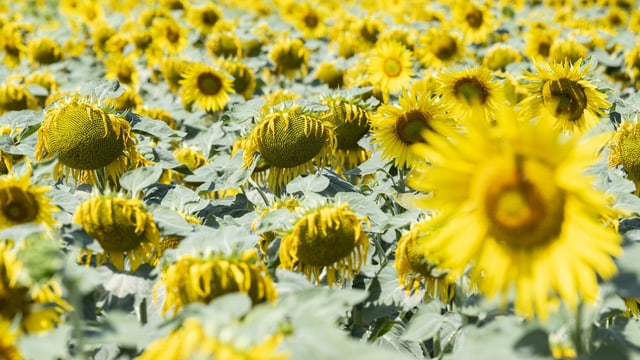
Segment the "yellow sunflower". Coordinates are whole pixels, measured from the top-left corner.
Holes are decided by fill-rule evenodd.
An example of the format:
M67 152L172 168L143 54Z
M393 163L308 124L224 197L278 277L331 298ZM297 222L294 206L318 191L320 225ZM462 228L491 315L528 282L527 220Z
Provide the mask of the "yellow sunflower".
M205 3L204 5L196 7L197 6L189 7L187 11L187 21L198 30L201 34L206 35L210 34L213 30L215 26L222 17L222 11L213 3Z
M504 44L496 44L489 48L485 56L483 57L482 62L483 66L487 68L492 71L506 71L506 66L512 63L518 62L522 61L522 56L519 51L515 49L511 46Z
M424 132L436 129L433 124L451 122L447 114L447 107L427 89L420 89L423 91L404 92L399 98L399 106L383 104L376 111L372 118L372 134L371 139L373 144L378 146L384 159L394 161L395 166L401 168L406 166L411 167L425 162L425 160L413 152L410 148L417 143L424 142Z
M303 34L304 38L320 38L327 35L328 31L327 21L330 17L330 10L321 2L319 3L307 1L299 3L294 1L295 6L293 13L284 18L290 22Z
M216 67L207 65L203 63L194 63L187 66L182 75L184 79L180 80L180 92L183 104L189 108L194 102L199 107L208 112L214 112L223 110L229 100L229 93L234 92L233 85L233 81L227 74Z
M275 70L275 74L282 75L290 79L294 79L296 75L305 76L308 71L308 64L310 51L305 47L303 42L299 39L286 38L275 43L269 53L269 57L276 67Z
M457 1L453 4L452 11L452 20L463 33L465 41L469 43L486 44L490 35L496 27L495 19L489 7L492 2L486 2L482 4L464 1Z
M60 61L64 58L59 44L54 39L47 37L45 37L31 39L27 44L27 50L30 62L33 66L46 65L52 64Z
M244 97L245 101L252 99L256 88L256 79L253 70L243 62L236 60L219 60L218 63L220 67L229 73L233 78L233 85L232 85L234 92Z
M464 122L472 121L476 122L484 120L489 123L493 118L497 110L504 102L504 98L500 83L494 79L492 72L484 66L476 66L472 68L468 67L459 71L441 72L437 75L440 85L436 92L442 96L442 102L450 106L452 116Z
M225 255L221 254L212 254L207 256L199 257L188 254L181 255L177 262L168 266L163 269L161 278L154 288L154 298L157 302L157 294L160 289L166 290L166 297L162 309L163 316L170 310L174 316L187 304L197 302L208 303L215 298L228 293L239 292L247 294L255 305L264 301L274 302L278 297L274 284L268 274L266 266L261 262L255 249L251 249L238 254Z
M0 49L4 53L3 62L4 65L11 69L17 68L19 66L22 59L27 53L27 46L25 45L23 31L19 26L11 23L8 23L1 27L0 28Z
M106 51L106 44L109 39L113 36L117 34L117 30L110 25L107 21L100 21L93 25L90 34L92 42L92 48L95 54L97 59L102 59Z
M559 29L553 28L533 28L528 31L525 36L525 46L524 53L531 61L547 61L549 58L550 50L555 41L559 36L561 32Z
M109 80L114 79L118 80L120 83L132 88L137 88L139 81L139 77L138 70L135 63L135 59L132 55L124 56L121 53L116 55L110 55L105 59L104 64L106 68L105 79Z
M587 57L589 52L588 48L586 46L574 39L568 38L563 39L557 39L551 46L549 52L549 63L559 63L564 62L575 63Z
M164 17L154 18L152 28L154 34L154 38L159 42L169 55L174 55L182 53L189 43L187 36L187 29L184 27L176 20L169 15L169 17Z
M52 216L54 212L59 211L58 207L52 204L50 199L46 195L50 188L46 186L40 186L31 183L30 173L28 172L18 178L14 174L0 176L0 231L16 225L28 223L42 224L49 228L54 228L57 223Z
M359 272L366 259L369 243L368 237L363 228L363 222L367 222L367 218L359 217L350 209L348 203L342 204L327 204L308 211L297 219L292 229L282 238L279 250L280 263L279 267L300 272L316 284L320 283L322 274L326 274L326 281L329 286L351 279Z
M25 86L11 82L0 84L0 115L10 111L29 110L34 110L38 109L38 101Z
M636 195L640 194L640 123L628 121L623 121L616 131L611 142L608 145L609 150L608 163L608 167L615 167L621 165L626 173L629 180L633 181L636 187L635 192Z
M137 138L131 131L131 127L128 121L100 107L96 100L92 98L75 96L59 100L45 110L45 118L38 132L38 141L36 145L35 159L39 161L57 155L57 161L54 168L54 179L61 179L64 175L68 180L70 173L76 181L93 184L97 181L109 181L113 184L118 184L119 177L127 171L135 167L141 157L136 150Z
M623 298L624 303L627 308L627 316L632 317L630 316L634 316L636 317L640 316L640 299L636 298Z
M20 324L21 330L30 333L38 332L54 328L63 321L62 316L73 308L61 297L62 289L56 281L52 280L40 285L28 284L25 280L27 276L23 263L18 259L16 253L6 241L1 241L0 246L0 292L0 319L5 319L11 321L17 316L21 316Z
M293 212L301 208L299 199L290 195L284 196L286 197L278 198L272 202L270 206L260 210L258 215L252 223L251 230L255 232L259 227L261 219L269 213L278 209L286 209ZM278 231L266 231L259 234L258 247L264 257L268 254L268 250L273 241L278 237Z
M594 177L585 173L585 169L594 164L603 141L601 137L580 140L576 137L567 138L543 121L533 123L510 107L503 107L493 125L483 121L468 123L466 132L451 131L445 136L436 133L427 134L427 145L418 145L416 151L430 161L430 166L424 166L409 175L408 184L413 188L433 195L415 201L423 207L435 210L440 214L434 225L437 229L421 246L437 266L460 275L469 265L471 279L486 296L502 295L503 300L515 287L515 312L521 315L546 319L559 298L574 310L580 301L591 304L598 299L598 277L608 279L618 271L612 257L621 254L621 237L613 226L608 226L601 219L617 219L618 213L611 208L609 196L593 187Z
M160 65L160 70L162 74L167 85L172 93L177 93L180 89L180 81L184 79L184 75L185 70L189 67L190 61L185 58L166 57L161 60Z
M194 318L187 318L178 329L171 332L167 337L158 339L151 343L135 360L152 360L161 358L171 360L195 359L200 358L234 360L285 360L289 358L287 353L278 351L277 347L283 339L282 335L269 336L260 343L256 344L245 344L241 347L209 335L202 324Z
M42 71L36 71L31 73L24 81L24 85L28 87L30 85L35 85L39 86L43 88L47 91L47 95L34 95L38 103L38 107L43 107L46 100L47 96L58 90L59 85L55 77L52 73L47 70Z
M545 65L539 63L535 64L536 73L525 71L524 81L528 81L529 96L521 102L523 110L528 118L538 116L543 121L551 121L556 127L565 131L581 133L590 129L599 122L605 110L611 105L606 99L607 95L599 90L590 80L591 64L583 65L581 60L573 64L565 62Z
M72 222L80 225L91 236L98 241L104 251L103 256L98 257L102 259L107 258L118 270L125 271L125 257L129 262L128 270L135 272L141 264L146 263L152 266L157 265L160 255L160 234L151 214L147 212L144 203L138 199L129 199L111 194L105 194L91 197L76 207ZM92 251L88 250L79 255L86 256L87 265L91 259Z
M12 329L11 321L4 318L0 318L0 339L0 358L7 360L20 360L24 358L16 342L20 336L18 329Z
M211 35L205 45L209 53L212 57L235 58L242 58L242 43L239 37L235 33L234 31L217 31Z
M329 88L334 89L340 88L344 86L344 82L345 70L337 68L335 61L324 61L318 65L315 74L315 78L326 84Z
M382 91L385 102L388 100L388 94L399 90L408 85L413 74L412 66L413 64L411 51L407 49L399 43L395 42L385 42L379 44L373 49L373 53L369 58L367 70L368 79L372 84L377 84Z
M421 47L417 50L418 59L424 66L431 69L438 70L452 65L464 61L466 53L465 47L460 36L447 27L443 26L441 27L431 27L422 33L419 38L419 43Z
M455 277L449 276L447 272L439 270L428 257L423 252L420 244L424 241L428 241L432 232L437 231L431 224L431 219L425 219L411 226L410 231L402 235L398 241L395 256L395 260L394 265L397 270L399 283L406 290L408 294L418 292L421 288L425 289L425 299L439 299L446 304L452 301L455 291Z
M296 104L290 105L285 104L264 115L254 127L248 137L237 145L243 149L243 166L248 167L253 163L255 152L259 153L267 168L267 174L257 180L267 184L274 192L280 192L283 186L297 176L314 172L315 165L323 166L327 163L335 143L335 136L331 123L326 121L326 114L322 115L308 111Z
M135 90L126 86L125 89L120 96L113 98L108 98L103 101L103 108L107 108L114 109L118 112L127 112L134 111L141 107L144 101L141 95Z

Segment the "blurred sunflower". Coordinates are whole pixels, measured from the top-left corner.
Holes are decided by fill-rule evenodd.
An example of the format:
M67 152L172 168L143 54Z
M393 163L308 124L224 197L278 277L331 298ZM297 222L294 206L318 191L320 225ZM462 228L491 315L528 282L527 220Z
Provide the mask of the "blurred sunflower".
M563 39L557 39L551 46L549 52L549 62L552 63L562 63L560 62L577 63L579 60L587 58L589 51L586 46L574 39L568 38Z
M488 122L492 121L499 106L503 104L504 98L500 84L494 79L491 71L483 66L475 66L472 68L468 67L459 71L441 72L438 75L440 85L436 92L442 95L442 102L450 106L452 116L464 122L472 121L475 122L484 120Z
M36 85L41 87L47 91L47 95L34 95L34 96L38 102L38 107L44 107L44 104L48 95L58 90L59 85L55 77L52 73L47 70L37 71L31 73L24 81L24 85L28 87L30 85Z
M536 73L524 71L524 80L530 83L526 85L531 95L521 102L523 110L528 118L537 116L543 121L551 121L556 127L565 131L581 133L590 129L600 121L600 117L605 114L603 109L607 109L611 104L606 100L607 95L599 90L590 80L591 64L583 64L581 59L573 64L566 62L545 65L537 63L535 65Z
M327 22L330 16L330 12L325 3L321 2L319 3L307 1L301 2L294 2L295 7L292 13L284 18L294 25L303 35L305 39L312 38L320 38L327 35L328 31Z
M369 151L361 147L358 143L369 131L371 114L367 106L360 100L356 98L349 98L337 96L327 96L322 99L321 103L328 106L327 114L329 115L327 119L333 124L336 141L333 153L333 166L335 171L340 174L356 167L369 158L371 154Z
M223 69L229 73L233 78L233 88L234 92L242 96L247 100L252 99L256 88L256 82L255 75L252 69L244 63L238 60L232 60L220 59L217 63Z
M117 30L110 25L107 21L100 21L92 26L91 30L90 35L92 42L92 48L95 54L97 59L102 59L106 51L106 44L109 39L113 36L117 34Z
M543 122L533 123L510 107L502 107L494 125L484 121L467 123L467 132L448 131L445 136L436 132L427 135L427 144L418 146L417 152L430 160L430 166L424 166L409 175L408 184L413 188L433 195L416 201L420 206L438 211L439 215L434 226L438 229L420 246L439 267L460 275L470 264L472 280L487 297L501 295L504 300L515 286L515 313L521 315L546 319L560 297L573 311L581 300L589 305L598 299L598 278L608 279L618 271L612 257L621 254L621 237L614 227L603 223L604 218L617 222L618 213L611 208L609 196L593 187L594 177L585 174L585 169L595 163L603 137L584 139L563 136L551 128L551 124Z
M326 84L329 88L334 89L340 88L344 86L344 82L345 70L337 68L335 61L326 61L319 64L316 70L314 77Z
M635 185L635 195L640 194L640 123L629 121L623 121L616 131L611 142L608 145L609 150L608 163L608 167L615 167L621 165L627 175L628 179L632 181Z
M636 298L623 298L624 303L627 308L627 314L629 317L633 316L637 317L640 316L640 299Z
M274 302L279 296L272 281L268 274L266 266L261 262L255 249L250 249L238 254L225 255L221 254L212 254L207 256L199 257L188 254L181 255L177 262L163 268L161 278L154 287L154 298L157 302L157 293L162 287L167 291L162 310L163 315L170 311L175 315L187 304L195 302L208 303L215 298L228 293L239 292L247 294L255 305L264 301Z
M14 174L0 176L0 231L16 225L28 223L42 224L48 228L54 228L57 223L53 217L53 213L59 210L57 206L51 204L51 200L46 195L50 188L47 186L40 186L31 183L30 173L28 172L17 178Z
M399 98L399 105L384 104L379 107L372 118L372 144L377 145L381 152L381 156L388 161L393 159L395 166L400 168L413 166L424 163L425 159L414 153L410 148L417 143L424 142L424 131L435 131L434 123L452 123L447 114L447 107L426 88L411 92L405 90Z
M208 160L201 152L194 148L184 146L174 150L173 153L174 157L182 164L186 166L191 172L210 162ZM180 184L193 189L197 188L202 183L194 183L182 182L182 180L185 176L185 175L176 171L171 171L171 177L175 183Z
M275 42L269 53L269 57L276 67L275 70L275 74L282 75L290 79L294 79L296 75L305 76L308 71L308 64L310 51L305 47L303 42L299 39L286 38Z
M465 41L469 43L484 44L488 42L489 36L497 26L496 25L494 16L490 10L491 1L480 4L474 2L460 1L455 1L452 7L452 21L463 33Z
M108 98L103 101L103 108L115 109L117 113L124 112L128 112L136 110L142 106L144 101L141 95L135 90L129 87L125 87L125 89L120 96L113 98Z
M38 109L38 101L25 86L11 82L0 84L0 115L10 111L29 110L34 110Z
M552 28L532 28L525 35L525 45L524 54L532 61L547 61L549 58L550 50L555 41L561 33L560 29Z
M106 257L111 264L121 271L127 270L135 272L141 264L145 263L153 266L157 265L160 255L160 234L151 214L147 212L145 205L141 200L133 198L129 199L112 194L104 194L91 197L76 207L72 222L80 225L91 236L98 241L104 251L102 259ZM85 263L89 263L93 254L91 250L85 250L79 256L86 256ZM125 265L125 257L128 261L128 270Z
M230 58L242 58L242 48L243 50L241 39L236 35L234 31L218 31L210 35L210 36L205 45L211 56L215 58L217 57Z
M522 61L522 57L518 50L517 50L511 46L504 44L495 44L489 48L486 54L482 60L482 65L492 71L506 71L506 66L510 64Z
M371 83L378 84L382 92L385 102L387 102L389 94L397 91L408 85L413 74L412 67L412 53L402 45L396 42L386 42L376 45L369 59L367 70L368 78Z
M124 56L121 54L117 55L109 55L104 61L104 65L106 69L105 78L106 80L116 79L122 84L134 89L138 88L139 78L138 70L135 64L135 59L132 55Z
M378 39L385 27L385 25L379 18L369 15L363 18L354 17L350 24L350 29L354 32L355 36L354 40L357 52L365 51L370 49L377 45Z
M201 6L192 6L187 9L187 19L188 23L195 27L203 35L207 35L213 32L214 27L222 17L222 11L213 3L206 3Z
M197 359L202 358L232 360L285 360L289 358L288 354L277 350L278 346L282 340L282 335L269 336L258 344L247 344L243 347L239 347L233 344L222 341L208 334L202 324L194 318L187 318L178 329L171 332L167 337L157 339L148 346L136 360L152 360L160 358L170 360Z
M164 122L171 128L175 130L177 129L176 121L174 117L167 110L160 108L150 108L143 106L139 107L135 110L139 115L148 117L155 120L159 120Z
M21 353L17 343L18 338L20 337L20 332L16 329L12 329L12 324L10 320L0 317L0 339L0 359L11 360L20 360L24 358L24 357Z
M180 81L184 79L184 73L189 67L191 62L185 58L166 57L161 60L160 65L160 70L162 74L167 85L172 93L177 93L180 89Z
M418 292L421 288L425 289L425 299L439 299L445 304L451 302L455 293L455 278L448 276L447 272L439 270L422 250L420 243L424 241L429 241L429 237L433 231L438 231L432 225L431 219L427 219L414 224L408 232L402 235L398 241L395 256L394 266L397 270L399 284L406 290L408 294Z
M27 44L27 51L30 62L32 66L49 65L60 61L64 58L59 44L53 39L49 37L33 38Z
M187 37L188 30L182 26L179 22L169 15L169 17L154 18L152 24L152 30L154 33L154 37L159 43L166 50L169 55L174 55L181 54L189 44L189 41Z
M3 64L10 69L17 68L20 64L21 60L27 53L27 46L26 46L22 29L18 26L12 23L8 23L0 27L0 49L3 54L4 52Z
M20 324L21 330L30 333L38 332L54 328L64 320L60 317L73 308L61 297L62 291L60 286L54 279L40 285L30 284L26 281L28 275L23 264L17 257L13 249L6 241L1 241L0 246L0 318L11 321L20 315Z
M327 163L335 143L335 136L332 125L325 120L326 114L321 117L316 113L308 111L296 104L290 105L285 105L274 109L269 113L265 114L253 128L249 136L238 144L243 151L243 166L248 167L253 163L255 152L259 153L268 169L267 174L257 180L267 184L269 188L276 192L282 191L282 187L298 175L305 175L314 171L314 165L323 166Z
M141 157L136 150L137 138L131 131L131 127L128 121L109 112L100 106L95 99L78 96L73 96L58 101L46 109L44 121L38 131L38 140L34 157L38 161L57 155L57 161L54 168L54 179L60 179L64 176L68 179L70 174L75 180L90 184L95 184L98 178L102 181L110 180L112 184L117 184L120 176L137 164Z
M419 38L419 43L421 47L416 51L419 61L426 67L431 69L438 70L462 62L465 58L466 51L461 37L456 33L452 31L447 27L431 27L422 33Z
M214 112L223 110L229 100L229 93L234 92L233 86L233 82L225 72L221 71L218 67L207 65L203 63L194 63L188 65L182 74L183 78L180 82L181 87L180 92L183 104L188 108L194 103L199 107L208 112Z

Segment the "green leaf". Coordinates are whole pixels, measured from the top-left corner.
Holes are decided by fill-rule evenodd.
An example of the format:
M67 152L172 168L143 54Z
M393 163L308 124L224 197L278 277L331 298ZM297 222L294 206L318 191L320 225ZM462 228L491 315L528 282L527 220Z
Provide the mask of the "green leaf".
M82 86L79 93L89 95L101 101L105 100L109 98L116 98L123 94L126 88L123 88L117 80L101 80L99 81L93 81Z
M72 327L62 324L54 329L42 333L30 334L26 334L18 338L17 343L20 350L25 359L65 359L70 358L68 351L68 344L71 339Z
M261 107L266 103L265 99L261 97L257 97L242 103L233 104L230 108L231 109L224 114L229 116L230 120L234 122L243 122L250 121L254 118L259 117Z
M328 178L318 173L308 175L304 176L299 176L295 178L287 184L286 189L287 193L293 194L298 192L302 192L303 194L314 193L320 193L328 187L330 182Z
M184 137L187 134L181 131L174 130L170 127L165 122L160 120L156 120L143 116L136 115L136 121L133 122L132 127L132 131L145 134L161 139L175 139Z
M406 331L403 335L403 338L413 341L422 341L433 338L440 330L444 322L444 317L441 312L443 305L440 301L432 300L431 301L420 306L416 315L413 316L408 324Z
M155 164L153 165L147 166L131 170L122 175L119 180L121 186L125 189L129 190L135 196L141 192L145 188L157 182L162 174L163 168Z

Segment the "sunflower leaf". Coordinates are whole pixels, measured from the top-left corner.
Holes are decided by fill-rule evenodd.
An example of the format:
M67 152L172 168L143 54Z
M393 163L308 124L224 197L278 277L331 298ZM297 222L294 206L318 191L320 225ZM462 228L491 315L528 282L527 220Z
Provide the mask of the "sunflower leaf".
M329 178L319 173L316 173L305 176L299 176L295 178L290 182L286 186L287 193L292 194L299 192L304 194L313 193L319 193L325 190L329 186L330 182Z
M414 341L421 341L433 338L440 330L444 322L444 316L440 314L444 304L437 300L431 300L431 301L420 306L416 314L411 319L403 336L403 338Z
M130 191L135 196L141 192L145 188L157 182L162 174L162 167L155 165L152 165L134 169L127 172L120 177L119 181L121 186L125 189Z
M261 107L267 102L263 97L258 97L247 101L242 103L233 104L230 108L230 110L225 113L233 122L241 122L250 121L254 118L259 117Z

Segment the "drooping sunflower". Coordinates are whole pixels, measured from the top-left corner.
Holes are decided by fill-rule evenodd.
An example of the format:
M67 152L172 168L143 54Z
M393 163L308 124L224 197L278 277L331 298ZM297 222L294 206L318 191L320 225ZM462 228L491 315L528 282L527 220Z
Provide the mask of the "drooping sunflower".
M135 272L141 264L145 263L153 266L157 264L160 254L160 234L151 214L147 212L145 205L141 200L133 198L129 199L113 194L105 194L90 197L76 208L73 218L73 222L80 225L91 236L98 241L104 251L102 258L106 257L113 266L122 271L127 270ZM91 251L86 251L80 256L86 256L86 262L88 265L92 252ZM128 261L128 269L125 265L125 257Z
M59 211L58 207L52 204L50 199L46 195L50 188L46 186L40 186L31 183L30 174L28 171L19 178L12 174L0 176L0 231L16 225L28 223L42 224L49 228L53 228L57 223L52 216L54 212Z
M62 60L63 56L60 46L53 38L46 37L45 37L31 39L27 44L27 50L30 62L33 66L53 64Z
M243 51L241 39L236 35L235 31L217 31L210 35L208 40L205 45L209 53L212 57L235 58L242 58L243 54L242 49Z
M54 279L40 285L29 284L23 263L18 259L16 253L6 241L1 241L0 246L0 306L0 319L5 319L10 321L21 315L20 326L22 331L32 333L54 328L58 324L63 322L62 315L73 309L61 296L63 291L60 286Z
M408 184L413 188L433 195L416 201L424 207L439 212L435 225L439 228L420 246L439 267L460 275L469 265L471 279L486 296L502 295L503 300L515 287L515 310L517 314L546 319L559 298L574 310L579 302L592 303L598 299L598 277L609 279L617 270L612 257L621 254L621 238L614 226L608 226L603 219L617 222L618 213L612 209L609 196L593 187L594 176L585 174L585 169L594 164L603 141L601 137L583 138L562 136L547 122L532 122L510 107L502 107L493 125L486 122L469 122L465 132L451 131L445 136L436 133L427 134L427 144L417 146L417 152L430 160L430 166L424 166L409 175Z
M177 262L164 268L160 279L154 287L154 298L157 302L157 293L163 287L166 291L166 297L162 309L163 316L170 310L174 316L187 304L197 302L208 303L215 298L228 293L239 292L247 294L255 305L265 301L273 302L278 298L278 294L264 264L259 258L256 249L250 249L238 254L212 254L200 257L189 254L181 255Z
M233 86L233 82L226 73L216 67L200 63L194 63L188 65L182 74L183 78L180 82L181 87L180 92L183 104L188 107L195 103L199 107L208 112L214 112L223 110L229 100L229 93L234 92Z
M423 32L419 38L419 43L421 47L416 51L419 60L424 66L435 70L439 70L445 67L462 62L465 58L466 51L462 39L459 34L450 30L449 27L441 26L443 27L432 27Z
M207 35L211 33L218 21L222 19L222 11L213 3L206 3L201 6L192 6L187 9L187 21L193 26L203 35Z
M56 155L58 160L54 168L54 179L68 178L70 174L75 180L90 184L95 184L98 177L102 180L117 184L119 177L138 163L140 156L136 149L137 139L128 121L102 108L94 98L73 96L58 101L46 109L44 122L38 131L38 141L36 145L35 159L39 161Z
M388 94L399 90L408 85L413 74L412 65L413 61L411 51L406 48L401 44L396 42L385 42L376 45L371 56L370 55L367 70L368 79L371 83L379 85L385 99L388 99Z
M504 44L496 44L489 48L482 61L483 66L487 68L492 71L506 71L506 66L512 63L521 61L522 57L518 50L511 46Z
M139 81L139 77L138 70L135 63L135 59L132 55L124 56L121 54L113 55L111 54L103 61L106 68L105 79L109 80L114 79L118 80L120 83L132 88L137 88Z
M273 211L280 209L286 209L293 212L301 208L299 198L289 195L281 198L278 198L268 207L260 209L259 213L255 220L252 222L251 231L258 231L260 223L263 217ZM278 231L266 231L259 234L258 247L264 257L267 255L270 246L278 235Z
M565 131L581 133L590 129L600 121L600 117L611 104L606 99L607 95L599 90L594 83L590 80L591 64L583 64L581 59L573 64L566 62L555 64L535 64L536 73L525 71L524 80L530 83L526 85L531 95L520 103L527 117L539 117L541 121L551 121L556 127Z
M151 343L136 360L152 360L161 358L169 360L176 360L200 358L235 360L285 360L289 358L287 353L278 351L277 347L283 339L282 335L269 336L258 344L246 344L242 347L221 340L207 333L204 326L197 320L193 318L187 318L178 329L171 332L167 337L158 339Z
M321 81L326 84L329 88L334 89L340 88L344 86L345 69L339 69L334 61L326 61L319 64L316 70L315 74L315 78Z
M25 86L11 82L0 84L0 115L10 111L23 110L34 110L38 109L38 101Z
M452 20L459 28L463 32L465 41L469 43L486 44L491 33L496 27L495 19L489 7L492 2L487 2L480 4L474 2L458 1L453 4L452 11Z
M452 123L447 114L447 107L427 89L414 89L414 91L404 91L399 98L399 105L384 104L379 107L372 117L372 134L371 139L373 144L378 146L384 159L393 161L396 167L412 167L419 164L424 163L425 159L415 154L411 149L414 144L424 142L424 131L435 131L434 123Z
M269 53L269 58L275 63L275 74L282 75L290 79L294 79L298 75L303 76L307 75L310 50L305 47L303 42L299 39L285 38L275 43Z
M629 180L633 181L636 187L635 192L636 195L640 194L640 123L629 121L623 121L616 131L616 132L608 146L609 150L608 163L608 167L615 167L621 165L626 173Z
M439 270L422 250L420 243L424 241L429 241L429 237L433 231L438 231L431 224L431 219L426 219L414 224L408 232L402 235L398 241L395 256L395 260L394 265L397 270L399 283L409 294L418 292L421 288L425 289L425 299L439 299L446 304L452 301L455 291L455 278L449 276L446 271Z
M339 174L352 169L359 165L370 157L370 152L359 145L358 142L369 132L371 119L371 113L369 108L361 101L357 98L349 98L335 95L337 96L327 96L320 101L329 108L327 112L329 115L327 119L333 124L336 140L332 164L335 171Z
M442 96L442 102L450 106L451 110L451 115L464 122L469 121L485 121L490 122L495 115L498 107L502 105L504 98L500 83L494 79L492 72L484 66L476 66L472 68L468 67L458 71L442 72L438 73L438 78L440 85L436 92Z
M239 147L243 149L243 166L248 167L254 162L254 153L259 153L267 168L267 174L257 179L276 192L280 192L283 186L297 176L314 172L315 166L323 166L327 163L335 143L335 136L332 125L326 121L326 114L322 115L315 112L308 111L298 104L284 104L273 109L262 117L245 140L239 143Z
M368 218L358 216L352 211L347 203L342 204L325 204L309 210L297 219L292 229L282 238L279 250L280 263L279 267L303 273L308 279L317 284L321 283L321 274L326 273L326 281L329 286L352 279L360 270L365 261L369 245L368 237L363 228L363 224Z

